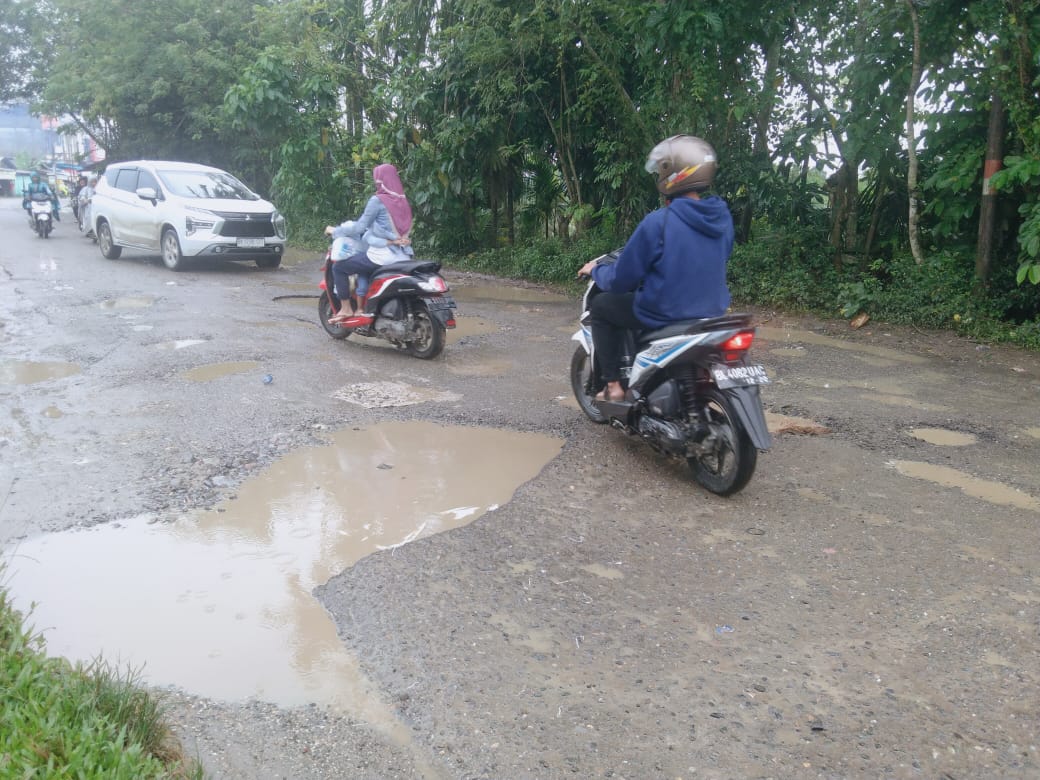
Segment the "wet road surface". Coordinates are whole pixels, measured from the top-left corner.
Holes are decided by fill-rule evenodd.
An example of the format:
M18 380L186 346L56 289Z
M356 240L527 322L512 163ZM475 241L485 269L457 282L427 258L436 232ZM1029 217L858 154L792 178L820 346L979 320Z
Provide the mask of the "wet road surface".
M819 322L760 312L755 353L774 379L764 394L777 442L744 492L728 500L706 494L679 468L619 433L585 422L571 399L566 375L577 303L566 296L475 275L446 273L459 298L459 325L438 361L418 361L379 344L332 341L316 324L318 256L300 252L274 273L246 265L206 264L176 275L145 255L106 260L66 222L46 241L33 237L10 202L0 200L0 225L8 239L0 252L0 533L15 598L36 608L56 653L88 658L98 651L143 667L147 682L168 691L178 733L217 777L934 777L1036 777L1040 614L1038 570L1040 360L1032 354L979 346L947 335Z

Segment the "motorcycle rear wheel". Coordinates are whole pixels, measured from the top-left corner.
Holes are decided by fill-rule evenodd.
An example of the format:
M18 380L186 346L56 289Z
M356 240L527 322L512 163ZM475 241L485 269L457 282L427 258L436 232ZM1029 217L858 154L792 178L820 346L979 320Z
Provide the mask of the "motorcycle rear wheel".
M319 319L324 329L332 338L340 340L345 339L352 333L352 329L339 326L330 322L330 320L336 313L333 309L328 291L322 291L318 304Z
M721 496L732 495L745 487L756 469L757 451L740 422L731 401L724 393L713 389L704 398L704 407L709 434L705 441L714 445L709 453L695 457L687 457L687 463L696 481L707 490ZM689 414L694 417L695 411Z
M446 329L441 321L431 315L424 303L418 303L413 314L415 339L406 343L406 350L410 355L422 359L433 359L443 351L446 340Z
M572 391L583 413L592 421L599 424L607 422L607 418L594 403L594 398L586 392L592 368L592 364L588 353L580 344L571 358L570 377Z

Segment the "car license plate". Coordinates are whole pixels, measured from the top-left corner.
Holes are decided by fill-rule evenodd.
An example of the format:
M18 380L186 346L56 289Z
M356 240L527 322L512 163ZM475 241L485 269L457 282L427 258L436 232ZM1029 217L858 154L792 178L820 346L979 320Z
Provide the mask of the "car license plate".
M740 386L768 384L770 381L763 366L759 365L743 365L735 366L713 365L711 369L711 373L718 387L723 389Z
M247 237L249 238L238 238L236 243L238 247L249 248L258 248L264 246L264 238Z

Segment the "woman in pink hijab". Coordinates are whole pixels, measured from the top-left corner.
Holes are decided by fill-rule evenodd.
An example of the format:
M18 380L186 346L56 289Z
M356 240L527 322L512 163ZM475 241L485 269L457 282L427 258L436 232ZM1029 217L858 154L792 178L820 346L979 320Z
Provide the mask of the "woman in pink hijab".
M410 236L413 221L412 212L396 169L392 164L380 164L372 171L377 193L369 199L363 214L356 220L349 220L338 226L327 226L324 233L335 238L348 238L360 243L362 251L334 263L333 272L337 298L342 301L349 299L349 276L357 273L357 303L362 306L370 274L382 265L410 259L413 255ZM335 323L350 317L352 313L348 308L341 306L337 315L329 321Z

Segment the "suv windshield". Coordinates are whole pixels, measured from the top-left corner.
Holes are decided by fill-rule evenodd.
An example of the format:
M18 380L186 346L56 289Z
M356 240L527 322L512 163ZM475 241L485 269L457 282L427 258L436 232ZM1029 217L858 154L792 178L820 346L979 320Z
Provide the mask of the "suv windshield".
M252 192L243 184L227 173L214 171L167 171L158 171L161 179L170 192L181 197L207 199L260 200L259 196Z

